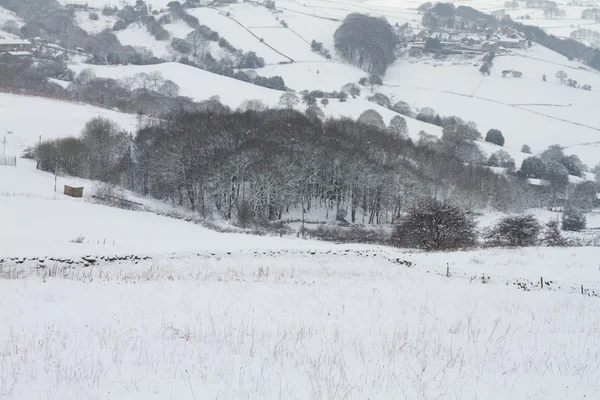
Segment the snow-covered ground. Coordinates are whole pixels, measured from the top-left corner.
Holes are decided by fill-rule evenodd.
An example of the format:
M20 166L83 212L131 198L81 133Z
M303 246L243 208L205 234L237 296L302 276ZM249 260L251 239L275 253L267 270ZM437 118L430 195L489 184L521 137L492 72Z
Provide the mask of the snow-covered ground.
M596 298L566 291L552 291L553 282L543 290L522 291L515 286L461 276L444 277L432 272L435 264L458 261L461 265L525 271L533 267L548 274L562 257L562 268L573 277L587 270L597 276L598 251L557 250L557 254L536 250L446 255L422 256L411 268L388 261L384 255L376 252L288 251L235 251L155 257L151 260L69 269L49 266L43 269L0 266L0 318L0 395L11 399L52 398L90 398L147 399L183 398L412 399L523 398L545 400L597 397L600 386L600 338L600 304Z
M17 23L18 26L22 26L23 22L21 18L17 17L13 12L2 7L0 7L0 31L1 31L5 23L9 21L13 21Z
M254 36L243 24L236 22L235 13L228 17L225 10L218 10L211 8L197 8L188 10L188 13L198 18L201 24L206 25L228 41L233 47L247 51L254 51L257 55L261 57L269 64L290 61L289 58L273 49L268 46L268 42L265 37L263 42L260 41L261 36ZM284 51L277 49L277 50L284 53Z
M75 19L78 25L87 32L91 34L99 33L106 29L112 30L113 27L118 18L115 16L106 16L101 13L102 12L94 11L98 17L97 21L90 19L90 11L79 11L74 13Z
M135 116L107 109L77 103L67 102L36 97L0 93L0 125L2 135L10 131L7 135L7 156L19 156L21 151L26 147L35 145L40 139L45 140L69 136L78 136L85 125L90 119L100 116L110 119L129 132L134 132L137 124Z
M170 46L170 41L167 40L163 41L156 40L149 32L146 27L140 24L136 23L129 25L126 29L115 32L122 45L129 45L135 47L144 47L149 49L156 56L170 61L173 57L173 51Z

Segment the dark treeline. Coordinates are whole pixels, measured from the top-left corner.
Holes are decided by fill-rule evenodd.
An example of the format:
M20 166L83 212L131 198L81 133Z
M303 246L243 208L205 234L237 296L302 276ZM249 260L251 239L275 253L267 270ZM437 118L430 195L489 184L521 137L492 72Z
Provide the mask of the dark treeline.
M42 145L38 152L39 167L46 170L63 169L74 175L98 179L121 185L132 190L190 208L206 216L216 211L227 219L256 217L262 220L284 220L288 211L321 209L341 221L375 224L392 222L408 207L422 198L439 198L461 204L468 208L480 208L489 205L501 210L512 210L533 205L534 201L528 187L514 178L495 174L484 167L466 165L452 156L421 147L374 127L347 119L320 121L291 110L278 110L234 112L223 109L219 111L173 113L153 126L140 130L135 138L129 140L112 125L94 120L86 128L81 139L66 139Z

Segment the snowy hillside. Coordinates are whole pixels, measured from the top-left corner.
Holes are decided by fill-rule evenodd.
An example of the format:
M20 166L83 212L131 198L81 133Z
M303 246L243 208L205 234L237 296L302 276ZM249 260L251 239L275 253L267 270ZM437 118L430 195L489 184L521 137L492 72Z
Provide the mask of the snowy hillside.
M23 96L0 93L0 119L3 131L12 133L7 135L7 156L20 156L22 150L37 143L39 139L46 140L70 136L78 136L86 123L92 118L100 116L111 119L123 129L129 132L134 132L137 125L135 116L93 106L29 96Z
M180 86L182 96L186 96L198 101L206 100L213 96L219 96L222 102L234 108L238 106L246 99L259 99L273 106L277 104L282 92L225 77L179 63L166 63L157 65L133 66L95 66L84 64L78 64L70 67L77 73L89 68L98 76L107 78L120 79L142 73L160 72L165 78L173 81Z

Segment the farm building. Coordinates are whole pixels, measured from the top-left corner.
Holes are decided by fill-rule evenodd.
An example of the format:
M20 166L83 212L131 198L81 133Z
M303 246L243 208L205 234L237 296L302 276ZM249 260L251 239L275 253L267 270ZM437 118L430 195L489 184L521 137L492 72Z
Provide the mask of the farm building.
M28 40L16 39L0 37L0 54L25 55L30 55L33 48L32 44Z

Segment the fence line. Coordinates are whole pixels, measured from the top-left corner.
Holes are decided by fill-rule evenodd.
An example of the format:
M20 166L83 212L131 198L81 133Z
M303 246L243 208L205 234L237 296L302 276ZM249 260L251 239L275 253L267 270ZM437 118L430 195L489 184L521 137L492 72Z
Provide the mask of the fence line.
M17 164L17 158L15 157L0 157L0 166L16 166Z

